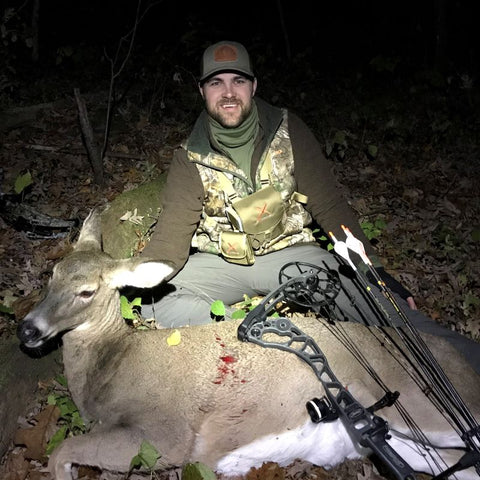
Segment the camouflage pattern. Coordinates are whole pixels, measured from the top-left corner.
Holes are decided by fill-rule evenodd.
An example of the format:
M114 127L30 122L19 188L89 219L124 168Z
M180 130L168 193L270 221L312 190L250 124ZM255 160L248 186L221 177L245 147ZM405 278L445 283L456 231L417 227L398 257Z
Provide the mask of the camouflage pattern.
M283 221L283 233L272 239L266 239L259 245L256 241L255 250L255 255L261 255L284 248L297 243L315 242L312 231L306 227L312 220L310 215L301 204L294 197L296 186L294 175L294 161L291 142L289 136L287 111L283 109L283 120L274 137L268 150L264 153L257 170L253 188L243 171L238 168L231 159L216 152L210 152L206 156L188 150L188 159L196 164L204 186L204 205L201 220L192 241L192 246L204 252L220 254L219 240L221 231L234 231L226 215L226 207L231 205L233 198L229 197L223 186L225 182L221 175L225 176L232 185L235 192L235 198L244 198L262 188L262 168L267 161L271 166L268 172L268 182L282 197L284 210Z

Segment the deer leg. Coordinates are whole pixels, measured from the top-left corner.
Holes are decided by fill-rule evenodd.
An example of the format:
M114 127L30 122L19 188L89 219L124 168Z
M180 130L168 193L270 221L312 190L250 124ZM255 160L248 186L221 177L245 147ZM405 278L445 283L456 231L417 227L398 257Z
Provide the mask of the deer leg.
M89 466L115 472L125 472L129 471L131 459L138 453L142 440L146 440L136 431L123 427L102 431L94 431L86 434L65 439L54 451L49 459L48 468L56 480L72 480L72 465L78 465Z

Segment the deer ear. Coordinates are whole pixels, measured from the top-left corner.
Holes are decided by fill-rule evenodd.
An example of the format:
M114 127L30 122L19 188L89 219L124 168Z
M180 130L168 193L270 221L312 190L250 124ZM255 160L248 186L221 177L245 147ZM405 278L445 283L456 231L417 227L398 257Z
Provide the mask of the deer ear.
M92 209L84 221L77 241L74 247L75 250L101 250L101 214L99 209Z
M107 281L112 288L120 288L126 286L132 286L140 288L152 288L160 283L174 271L174 267L166 262L154 261L132 261L131 259L122 261L109 273Z

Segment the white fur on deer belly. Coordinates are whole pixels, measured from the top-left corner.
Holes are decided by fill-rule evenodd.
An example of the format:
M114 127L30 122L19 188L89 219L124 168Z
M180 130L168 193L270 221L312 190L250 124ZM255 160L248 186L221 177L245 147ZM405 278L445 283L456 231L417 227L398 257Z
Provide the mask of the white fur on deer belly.
M287 466L297 459L301 459L326 468L330 468L348 459L357 459L363 456L361 452L352 441L341 421L315 424L309 421L299 428L276 435L269 435L236 449L221 459L214 470L225 475L244 475L253 467L259 467L266 461L276 462L281 466Z

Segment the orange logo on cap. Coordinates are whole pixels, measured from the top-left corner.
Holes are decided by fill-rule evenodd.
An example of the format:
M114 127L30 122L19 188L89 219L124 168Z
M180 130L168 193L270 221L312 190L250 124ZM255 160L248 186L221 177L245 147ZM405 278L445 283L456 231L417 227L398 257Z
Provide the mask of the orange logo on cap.
M215 49L214 54L214 61L218 62L229 61L236 61L238 57L237 54L237 50L234 46L228 45L222 45Z

